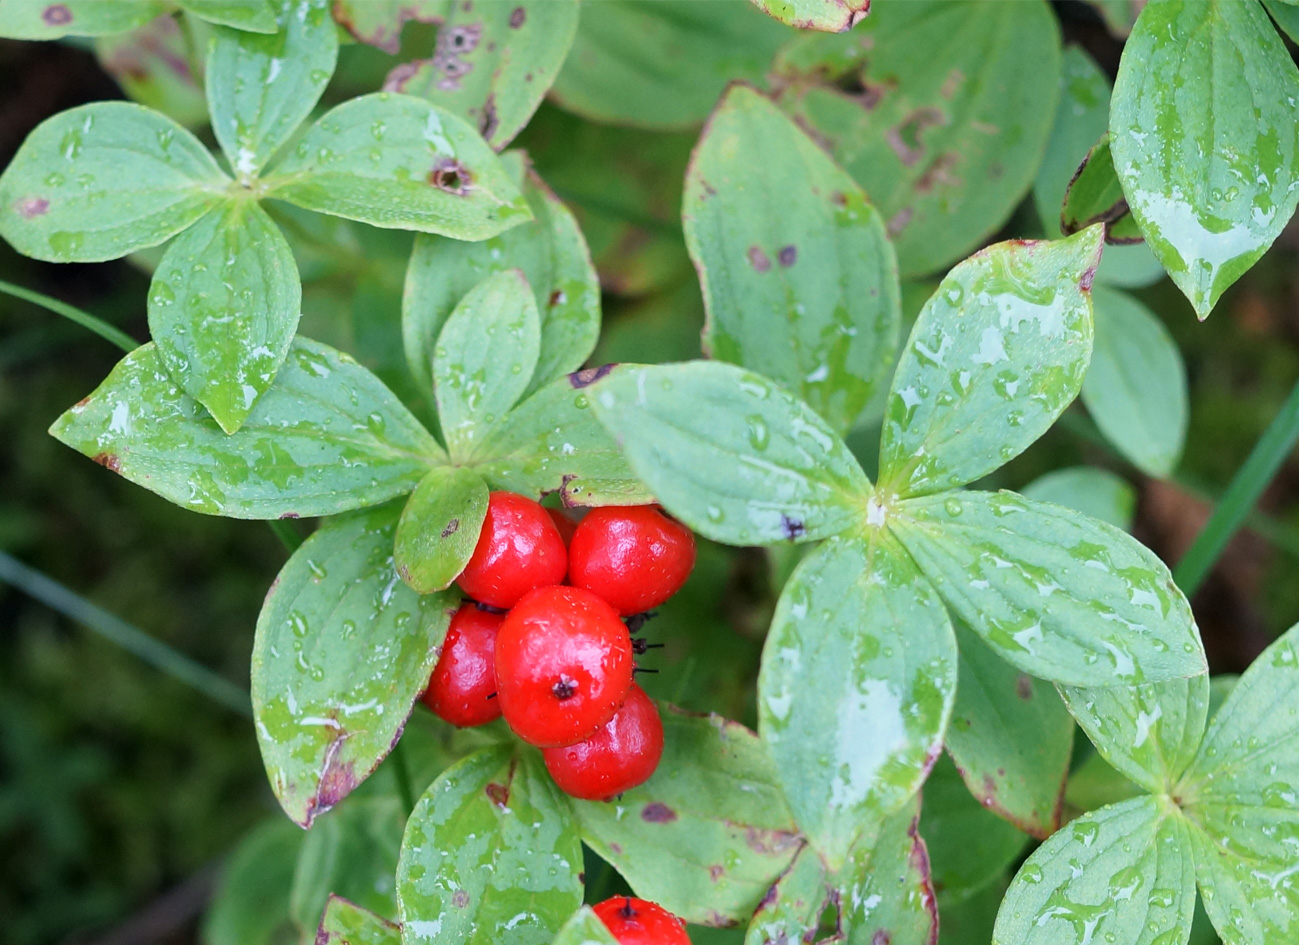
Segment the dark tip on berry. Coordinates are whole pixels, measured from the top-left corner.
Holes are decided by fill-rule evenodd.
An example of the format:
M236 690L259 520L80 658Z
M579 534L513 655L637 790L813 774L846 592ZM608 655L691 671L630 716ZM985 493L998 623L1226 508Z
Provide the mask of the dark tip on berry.
M508 609L498 607L475 601L474 606L481 611L493 614L502 615L508 613Z
M659 614L655 611L648 611L643 613L635 614L624 619L624 622L628 628L629 632L634 633L640 631L648 621L654 618Z
M637 637L632 639L632 645L633 653L637 655L642 655L651 649L663 648L666 644L660 643L652 644L648 643L644 637Z
M552 687L552 692L558 701L564 701L572 697L577 692L577 682L565 674L561 674L560 678Z
M624 897L624 903L623 908L619 911L619 915L626 919L632 919L636 914L636 912L632 906L631 897Z

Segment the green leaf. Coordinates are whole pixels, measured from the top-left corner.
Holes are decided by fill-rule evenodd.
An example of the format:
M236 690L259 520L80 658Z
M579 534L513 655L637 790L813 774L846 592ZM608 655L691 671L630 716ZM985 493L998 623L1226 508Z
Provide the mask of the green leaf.
M1046 152L1038 171L1033 190L1034 202L1047 236L1052 239L1061 238L1061 211L1069 184L1095 142L1107 132L1111 89L1109 79L1081 47L1070 45L1064 49L1061 77L1061 95ZM1164 269L1142 242L1134 245L1111 245L1106 248L1096 275L1096 282L1127 287L1143 287L1164 277ZM1126 5L1130 0L1118 0Z
M474 470L464 467L447 466L432 469L414 490L403 510L396 534L394 554L397 569L405 583L421 594L443 590L450 586L464 569L473 553L486 516L489 496L487 484Z
M513 268L488 276L459 302L439 333L432 364L435 391L440 423L449 453L457 461L470 455L492 427L504 418L526 390L535 369L540 351L540 322L535 297L522 271Z
M923 495L964 485L997 469L1037 440L1078 394L1092 349L1091 283L1102 248L1102 227L1095 227L1063 241L1014 241L990 246L954 268L925 305L904 348L888 395L880 453L880 494Z
M934 890L944 905L966 900L1004 875L1008 867L1017 859L1029 840L1016 827L994 814L971 795L955 766L945 758L940 758L924 784L920 831L927 846Z
M584 6L576 38L550 95L561 106L592 121L656 129L684 129L703 122L728 83L737 80L757 83L764 77L776 51L789 34L743 0L715 0L706 4L682 0L632 0L621 3L594 3Z
M303 841L295 875L289 912L301 930L308 932L328 923L331 909L337 912L336 919L358 919L357 913L384 916L396 916L395 874L406 814L397 798L392 796L363 798L358 796L316 820ZM340 896L350 910L334 905Z
M239 181L248 187L277 150L292 136L317 103L334 70L338 52L337 30L325 0L282 0L279 18L282 29L269 35L226 28L216 29L208 57L206 81L213 131Z
M1005 661L959 618L952 622L960 652L959 679L951 720L946 733L946 747L970 793L986 808L1025 832L1043 840L1060 826L1061 802L1069 770L1073 737L1073 722L1052 685L1029 676Z
M1009 880L1004 878L984 888L968 899L958 903L940 902L941 945L990 945L997 912Z
M1055 470L1036 479L1020 490L1025 497L1040 502L1049 502L1079 511L1091 517L1126 531L1130 531L1137 500L1136 492L1130 483L1110 471L1101 468L1080 466Z
M597 275L585 242L572 214L528 166L522 152L509 152L500 159L513 180L518 181L534 219L481 242L466 242L421 234L416 237L403 296L403 339L410 369L421 389L433 390L431 366L436 339L454 307L475 286L489 276L512 268L521 269L534 293L541 320L541 344L538 365L528 388L529 393L582 366L594 347L600 329L600 291Z
M871 842L858 844L842 874L835 879L841 887L841 922L846 932L846 945L934 945L937 939L937 908L926 847L918 832L919 800L914 799L885 820Z
M1186 824L1178 812L1159 799L1146 796L1126 801L1082 816L1052 836L1028 859L1013 881L1000 910L992 945L1086 945L1093 942L1120 942L1126 945L1169 945L1185 941L1191 924L1195 898L1194 869Z
M1119 227L1127 224L1129 208L1115 171L1108 131L1089 151L1068 186L1060 215L1060 224L1064 233L1072 234L1098 222L1109 225L1111 238L1118 235ZM1140 234L1136 233L1135 238L1140 240Z
M583 906L563 925L552 941L552 945L619 945L609 930L588 906Z
M225 863L219 880L203 919L201 941L206 945L278 945L293 940L293 928L289 916L289 904L296 863L306 835L297 826L277 814L273 819L264 820L238 841Z
M1120 39L1128 36L1141 8L1133 4L1131 0L1084 0L1098 12L1112 35Z
M167 11L167 5L159 0L55 0L0 0L0 37L12 39L51 40L69 36L101 36L129 31L144 25Z
M1294 801L1299 792L1299 757L1294 748L1299 734L1299 624L1266 649L1244 673L1213 718L1196 757L1176 790L1194 830L1197 875L1207 912L1226 945L1292 940L1299 911L1299 892L1295 885L1295 847L1299 842L1299 812Z
M688 172L683 213L687 246L699 272L708 314L703 341L713 358L735 363L776 380L816 409L841 435L855 422L894 360L901 315L896 262L880 218L859 186L766 98L749 87L737 86L729 91L715 111L696 150ZM737 160L738 155L762 153L761 161Z
M824 866L815 851L809 845L802 845L787 869L777 878L759 904L748 925L743 945L770 945L777 942L792 942L807 941L806 935L815 935L829 896Z
M399 926L336 895L330 895L315 938L315 945L401 945L401 931Z
M566 376L545 386L514 409L480 441L473 458L474 468L492 488L538 497L557 492L566 506L635 505L654 501L651 494L633 473L618 446L596 417L587 386L607 369L601 368Z
M1163 323L1141 303L1126 293L1100 286L1093 293L1095 337L1093 358L1082 388L1082 400L1103 434L1144 473L1157 477L1170 475L1179 462L1185 442L1189 411L1186 370L1179 349Z
M1263 0L1265 8L1272 19L1286 36L1299 43L1299 8L1288 0Z
M402 28L406 22L412 20L422 23L438 23L446 19L452 0L333 0L334 19L358 41L381 49L393 55L400 53Z
M592 409L619 444L632 470L673 514L699 533L715 541L737 545L771 544L784 540L811 541L844 531L864 516L864 495L870 484L846 446L808 406L763 377L723 363L691 362L682 365L617 368L592 388Z
M1118 529L1069 510L1006 492L973 492L909 500L900 504L891 528L955 614L972 627L998 654L1025 672L1066 686L1107 686L1154 682L1206 672L1204 652L1187 599L1173 583L1168 569L1152 552Z
M656 902L689 922L718 926L747 920L773 883L789 865L801 845L770 760L760 740L745 727L717 716L690 716L665 706L662 714L665 736L664 755L651 779L611 802L573 801L585 843L620 872L638 895Z
M94 45L96 57L103 69L116 81L128 98L162 113L188 128L200 127L208 121L208 111L200 81L188 59L187 37L175 16L163 14L133 31L95 38Z
M227 434L237 431L270 387L290 348L301 312L301 283L290 245L262 208L252 201L234 201L205 216L171 243L155 272L148 296L149 329L159 358L186 393L205 406Z
M1257 3L1161 1L1144 8L1125 46L1115 87L1110 123L1115 166L1134 216L1149 245L1203 320L1225 290L1260 257L1290 219L1299 200L1299 144L1293 106L1299 95L1299 72L1261 7Z
M532 218L525 200L495 154L469 125L454 115L411 96L377 93L351 99L322 116L300 139L294 149L263 179L268 195L305 208L387 228L418 230L469 240L485 239Z
M528 122L556 78L577 33L579 8L576 0L516 0L512 3L450 4L439 28L434 56L397 66L389 73L384 89L419 96L468 120L497 151L505 147Z
M92 262L113 259L160 243L182 231L222 201L228 180L196 137L167 117L138 105L120 102L99 102L61 112L41 123L26 139L0 178L0 234L23 255L54 262Z
M55 438L136 483L191 511L241 518L311 517L377 504L411 491L433 465L442 465L447 458L432 437L380 381L348 355L304 338L296 339L273 385L237 433L227 436L201 406L175 385L152 343L126 356L94 392L60 417L49 430Z
M758 725L796 820L831 869L840 867L853 843L866 831L897 810L918 790L941 747L956 690L957 651L948 617L937 595L899 546L880 531L875 537L832 538L801 562L780 596L764 648L758 683Z
M516 758L508 746L478 751L443 773L423 795L407 823L397 877L404 945L486 945L539 945L546 944L582 902L582 849L567 801L550 779L535 751Z
M1032 183L1055 113L1060 65L1058 26L1046 2L986 5L940 0L908 3L881 3L851 32L838 36L807 34L785 47L776 68L781 77L781 103L870 194L894 242L904 279L938 271L977 247L1002 226Z
M830 32L842 32L850 29L866 17L870 10L870 0L752 0L761 10L784 24L800 29L812 29Z
M177 5L182 9L207 22L242 30L265 34L273 34L278 31L280 24L275 0L176 0Z
M1154 794L1169 793L1196 753L1205 730L1209 688L1208 675L1202 675L1139 686L1115 686L1085 689L1062 687L1060 691L1071 713L1103 756L1116 770Z
M389 505L326 523L293 554L276 579L258 617L252 663L252 697L258 740L273 790L289 818L306 827L360 784L389 752L432 672L455 602L443 595L419 596L401 583L391 556L398 508Z

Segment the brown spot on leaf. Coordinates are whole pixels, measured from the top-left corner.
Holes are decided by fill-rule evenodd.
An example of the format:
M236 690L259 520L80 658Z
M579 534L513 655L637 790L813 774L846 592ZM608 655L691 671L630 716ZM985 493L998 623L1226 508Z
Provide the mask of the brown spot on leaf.
M433 186L445 192L458 196L464 196L470 191L473 177L470 171L458 161L452 158L442 158L434 167L428 177L428 182Z
M1031 678L1025 674L1018 674L1016 685L1016 692L1019 698L1026 701L1033 699L1033 690Z
M951 186L959 185L961 179L948 172L954 168L958 161L958 155L949 152L938 156L931 162L915 185L916 192L929 193L939 183Z
M764 251L756 245L751 245L747 252L748 259L753 269L759 273L764 273L770 270L771 266L771 261Z
M514 29L520 28L524 23L526 19L526 10L521 6L515 8L512 12L509 19L509 26Z
M953 68L949 73L939 91L940 95L944 98L950 100L956 93L965 79L965 76L960 69Z
M755 852L766 855L777 854L798 845L801 841L797 834L781 830L759 828L748 825L744 826L746 845Z
M621 845L615 842L611 842L609 846L611 851L615 855L621 855L623 852Z
M74 19L71 10L65 5L61 4L54 4L47 7L42 13L42 19L47 25L54 26L59 26L68 24Z
M797 250L796 246L791 244L781 248L778 253L778 260L781 266L787 268L795 264L797 257Z
M564 291L557 289L550 294L548 301L549 307L554 307L563 304L567 301L566 295Z
M460 524L460 520L457 518L452 518L441 532L441 538L445 539L456 533L458 531Z
M467 891L463 889L457 889L452 898L452 903L456 908L463 909L469 905L470 901L470 897Z
M932 106L924 106L913 111L898 125L888 130L885 136L891 148L903 164L909 167L915 165L925 152L921 134L926 128L945 125L947 120L943 112Z
M678 817L675 811L666 805L659 802L648 803L640 815L644 821L652 823L668 823L676 821Z
M485 788L485 792L492 802L499 807L504 808L508 805L509 795L509 786L494 782L490 782Z
M782 530L786 539L792 541L805 534L806 529L803 522L792 518L782 513Z
M337 729L333 739L327 748L321 771L320 780L314 795L308 802L306 812L306 825L310 824L315 817L333 807L354 790L359 782L352 761L341 761L339 757L343 745L348 736L343 730ZM333 720L336 726L338 720Z
M887 222L886 227L887 234L891 238L896 238L905 228L909 223L915 213L911 207L903 207Z
M283 513L278 517L281 519L296 519L300 518L300 514L296 512L290 512L292 511Z
M495 102L494 93L489 93L483 106L483 112L480 122L480 133L484 139L490 139L499 126L499 121Z
M570 384L574 389L580 389L589 386L607 375L613 368L615 364L607 364L594 368L587 368L568 375Z
M709 867L710 880L715 883L725 874L725 868L720 864L714 864Z
M106 452L101 452L91 458L94 462L103 466L116 473L120 472L121 461L119 456L115 454Z
M49 208L49 201L41 197L27 197L20 201L17 206L18 213L25 219L30 219L47 213Z
M872 937L871 945L890 945L891 939L890 933L885 930L881 929L876 931Z
M1096 266L1090 266L1084 272L1080 280L1080 288L1084 291L1090 291L1093 283L1096 271Z

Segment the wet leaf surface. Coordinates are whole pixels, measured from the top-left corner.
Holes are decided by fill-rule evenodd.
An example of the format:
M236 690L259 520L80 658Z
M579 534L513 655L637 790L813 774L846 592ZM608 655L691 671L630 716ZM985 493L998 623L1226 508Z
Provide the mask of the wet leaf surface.
M832 870L840 867L856 839L899 809L918 790L938 754L955 695L957 672L956 645L943 603L903 550L883 533L870 538L832 538L802 562L781 594L765 645L758 685L759 728L798 824Z
M463 943L467 945L541 945L548 942L582 902L582 851L569 803L550 779L535 751L516 756L510 746L479 751L445 771L420 799L407 824L397 876L404 945Z
M278 30L269 35L229 28L216 29L206 67L206 88L212 116L212 128L238 181L249 183L312 112L334 71L338 52L337 30L325 0L291 0L280 5Z
M400 945L402 940L400 927L376 914L335 895L331 894L316 934L315 945Z
M835 882L840 888L841 924L846 934L846 945L936 945L938 933L937 907L926 846L918 832L919 801L914 799L883 822L877 835L854 849L846 866Z
M393 564L392 548L398 508L391 504L326 523L295 552L278 576L258 618L252 662L252 697L258 740L273 790L289 817L304 826L344 798L371 773L399 736L414 703L427 684L456 600L442 595L417 595L402 583Z
M816 409L840 434L846 432L875 392L894 357L900 320L900 296L895 259L881 219L857 184L768 99L743 85L729 91L710 120L689 168L683 213L687 245L700 275L708 316L703 342L712 357L740 365L777 381ZM738 161L740 155L762 152L763 161Z
M701 535L730 545L755 545L819 539L848 529L859 515L869 483L845 445L810 408L764 377L718 362L690 362L679 366L621 366L593 386L590 395L595 414L618 442L630 466L666 508Z
M275 0L176 0L177 6L208 22L257 33L270 34L277 32L279 25L278 8L283 4Z
M301 282L291 248L276 224L252 201L231 202L201 219L170 244L155 272L148 299L149 328L158 355L184 391L205 406L227 434L237 431L273 382L292 342L301 312Z
M815 935L830 895L830 890L824 865L815 851L809 846L804 845L798 851L788 867L773 883L759 904L749 923L744 940L745 945L773 945L778 942L794 942L805 941L805 935Z
M953 624L960 651L959 682L945 744L969 793L984 807L1034 837L1045 838L1060 826L1061 800L1070 763L1074 724L1052 685L1028 675L1004 660L958 617Z
M419 96L468 120L497 151L506 146L534 113L557 76L577 33L579 8L577 0L515 0L511 2L450 3L445 7L432 56L395 67L389 74L384 89Z
M496 156L471 126L455 115L414 97L381 92L352 99L326 113L299 139L297 145L264 177L268 195L304 207L381 227L414 230L469 240L485 239L532 218L525 199Z
M0 177L0 235L24 255L53 262L90 262L114 259L160 243L185 229L222 201L228 180L196 137L170 119L142 106L120 102L100 102L57 113L32 131Z
M1194 867L1186 822L1173 808L1153 797L1139 797L1089 813L1062 828L1034 852L1015 877L998 914L992 945L1082 945L1095 941L1113 941L1139 945L1163 945L1186 941L1195 903Z
M1146 5L1126 44L1116 81L1110 125L1115 166L1135 218L1150 247L1203 320L1227 288L1260 257L1290 219L1299 200L1299 143L1293 109L1299 97L1299 72L1261 7L1255 3L1166 1Z
M1150 551L1120 530L1061 507L1035 502L1009 492L972 492L907 500L889 525L952 610L1002 657L1029 674L1066 685L1087 686L1129 685L1199 674L1206 669L1203 648L1187 599L1173 583L1167 567Z
M964 485L997 469L1037 440L1077 395L1091 355L1093 333L1090 288L1101 251L1101 227L1095 227L1060 242L1003 242L980 252L954 268L925 305L905 346L888 394L880 452L880 490L882 494L922 495Z
M717 926L747 922L772 885L785 870L802 844L777 782L777 773L761 741L745 727L717 716L691 716L663 706L665 749L658 768L649 781L608 802L573 801L584 841L623 875L639 897L650 899L689 922Z
M152 343L126 356L91 395L62 415L49 430L60 441L128 479L189 510L240 518L312 517L377 504L411 491L432 466L445 464L446 456L430 435L381 382L349 356L308 339L296 339L274 384L236 434L226 435L205 410L174 383Z
M129 31L144 25L167 11L167 3L156 0L70 0L3 0L0 4L0 37L33 40L52 40L67 36L101 36Z
M448 466L432 469L415 489L404 507L395 537L394 558L398 572L407 585L422 594L447 589L463 571L474 551L487 513L489 490L482 478L471 468Z
M534 294L521 271L513 268L488 276L461 300L446 321L438 337L432 364L434 387L442 433L452 459L460 460L472 454L475 446L508 413L529 386L540 352L540 321Z
M617 945L617 941L608 929L589 907L583 905L561 928L553 940L552 945Z
M541 343L537 366L528 386L529 393L582 366L593 349L600 327L600 285L586 243L572 214L528 165L522 152L509 152L500 158L506 170L520 186L534 219L486 240L470 242L422 234L416 237L403 291L403 340L410 369L421 389L432 392L433 382L431 367L435 343L449 314L468 292L490 275L514 268L522 271L533 291L541 323Z

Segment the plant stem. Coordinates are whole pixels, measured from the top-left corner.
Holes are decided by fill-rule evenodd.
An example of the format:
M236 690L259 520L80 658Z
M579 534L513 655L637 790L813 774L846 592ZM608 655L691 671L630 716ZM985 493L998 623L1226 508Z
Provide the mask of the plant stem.
M1192 545L1173 570L1174 580L1188 596L1193 595L1210 572L1231 538L1299 440L1299 382L1295 387L1244 463L1237 471L1222 498Z
M46 295L0 280L0 292L44 308L90 330L119 347L123 351L129 353L139 347L139 343L121 330L86 312Z
M268 520L267 525L290 553L294 552L303 544L304 540L300 533L286 521L280 520Z
M83 625L172 677L190 686L216 702L244 716L252 715L249 694L225 678L201 665L125 621L81 597L72 590L0 551L0 579L74 621Z
M413 812L415 801L412 788L409 768L402 743L399 739L393 746L390 755L393 766L393 773L399 797L407 817Z

